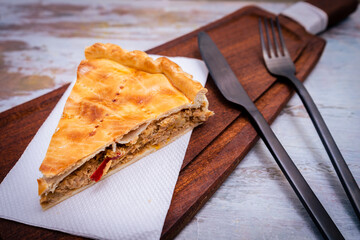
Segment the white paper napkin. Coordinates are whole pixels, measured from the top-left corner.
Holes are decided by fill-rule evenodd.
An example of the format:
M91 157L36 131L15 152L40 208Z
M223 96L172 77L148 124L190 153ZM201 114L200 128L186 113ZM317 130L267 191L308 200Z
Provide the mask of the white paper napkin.
M42 176L38 169L46 153L48 144L60 118L66 100L74 83L73 82L28 146L19 160L0 185L0 217L32 225L61 231L77 235L94 238L115 239L159 239L175 186L191 134L190 132L176 141L89 188L46 211L42 210L39 204L39 197L37 193L37 178ZM169 59L175 62L187 72L193 75L195 80L205 84L208 72L204 63L200 60L177 57Z

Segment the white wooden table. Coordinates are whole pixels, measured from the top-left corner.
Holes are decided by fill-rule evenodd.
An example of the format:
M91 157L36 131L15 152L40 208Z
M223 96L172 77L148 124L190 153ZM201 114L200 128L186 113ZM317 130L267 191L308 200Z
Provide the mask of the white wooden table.
M178 239L308 239L321 238L318 231L305 210L276 164L264 143L260 140L221 187L200 211L189 225L179 234ZM304 84L317 104L356 180L360 184L360 31L360 12L359 10L348 19L320 36L327 40L327 45L319 62ZM299 98L295 95L272 125L272 128L346 239L360 239L360 222L356 217L318 136Z
M83 57L83 49L96 41L116 43L129 50L136 49L145 50L184 34L221 17L247 4L242 2L192 1L119 2L106 0L101 2L91 1L74 3L70 0L52 1L11 1L7 0L0 3L0 112L41 95L74 79L76 67ZM182 232L178 235L176 239L312 239L320 237L319 233L279 169L262 141L259 141L231 175ZM318 64L304 83L313 97L356 179L360 184L360 9L354 15L320 36L327 40L327 46ZM327 155L307 114L298 97L294 96L273 124L272 128L343 234L346 239L360 239L360 224L354 213ZM269 11L277 13L290 4L284 3L256 3Z

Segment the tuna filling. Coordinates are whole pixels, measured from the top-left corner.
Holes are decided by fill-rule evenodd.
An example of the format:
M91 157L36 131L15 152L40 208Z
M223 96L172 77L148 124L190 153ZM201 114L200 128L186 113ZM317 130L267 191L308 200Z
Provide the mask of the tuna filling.
M150 123L146 129L141 133L135 141L125 144L117 144L115 151L111 146L88 161L62 180L58 185L54 192L50 192L46 195L42 194L40 202L43 206L57 201L64 196L69 195L74 191L92 183L91 176L104 160L106 157L113 158L110 166L109 171L129 162L137 155L150 148L158 148L164 145L173 137L179 134L185 130L193 127L207 120L209 116L209 112L201 109L184 109L184 110ZM122 157L114 158L116 156L120 156Z

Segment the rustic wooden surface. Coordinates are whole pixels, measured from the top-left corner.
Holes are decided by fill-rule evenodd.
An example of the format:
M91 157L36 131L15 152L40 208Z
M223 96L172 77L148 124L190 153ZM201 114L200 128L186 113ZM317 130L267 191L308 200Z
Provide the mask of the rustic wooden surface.
M332 0L328 1L316 0L308 0L306 1L317 7L325 11L328 17L328 26L332 26L336 24L344 19L356 10L358 4L358 0L344 0L340 1Z
M251 162L247 161L247 165L241 164L204 208L178 237L179 239L240 238L303 238L310 238L318 236L316 230L309 222L311 221L294 195L269 155L262 145L256 144L255 158L253 151L247 159L253 155ZM283 135L292 141L281 141L294 149L294 144L299 144L297 138L314 143L297 148L295 152L296 160L305 165L315 164L312 168L305 169L304 175L315 181L316 190L320 185L324 196L319 198L327 203L336 203L336 207L332 209L333 215L341 217L339 221L334 221L345 229L348 237L356 237L358 224L354 217L344 195L326 155L322 154L320 160L316 159L323 151L320 141L314 140L318 138L315 132L311 130L311 124L298 101L295 106L286 108L286 114L292 114L290 120L281 126L292 130L290 134L281 128ZM245 151L249 149L237 149L237 144L250 139L253 133L245 136L237 135L219 137L216 143L223 143L227 147L220 151L221 145L215 144L219 148L201 152L196 163L201 165L201 158L208 164L216 164L216 158L212 160L206 157L215 153L219 157L232 151ZM345 95L341 99L349 99L344 106L326 105L329 100L326 94L318 94L325 104L320 109L325 109L325 113L332 110L336 120L340 118L338 111L342 113L342 120L354 121L358 120L356 107L354 103L359 103L358 97L355 101L350 101L352 95L341 92ZM352 132L347 128L343 127L339 129L342 134L345 130L345 135L339 139L347 139L348 148L346 149L355 172L359 173L359 166L355 164L356 148L359 142L359 127L354 123L355 128ZM29 238L36 237L36 228L23 225L19 228L17 223L9 222L5 225L1 219L2 231L6 228L7 236L24 236L25 232ZM352 87L342 84L332 90L330 97L336 95L341 86L346 91L352 93L359 89L359 84ZM235 132L244 127L245 120L236 120L226 129ZM330 74L334 72L323 66L322 75L334 80L329 82L336 85L339 81ZM336 53L347 45L354 46L359 46L357 39L351 41L350 39L332 51ZM45 230L40 230L44 237L66 237L66 234L52 232ZM266 107L271 108L270 112L280 111L264 101L256 102L265 112L269 112ZM15 122L20 119L15 117L5 124L16 126L27 122ZM44 105L38 105L40 113L52 106L46 100ZM350 67L351 71L347 73L345 80L352 77L355 72L360 73L355 67ZM31 115L31 111L19 108L14 112ZM191 165L183 170L193 177L200 173L188 170ZM230 106L226 108L236 116L239 112ZM210 196L206 195L196 206L201 206ZM233 162L233 165L223 166L228 169L234 168L237 162ZM277 93L279 99L286 100L287 97ZM178 49L174 48L169 55L177 54ZM330 37L342 33L340 32L330 32ZM324 81L320 81L319 89L324 88ZM248 87L254 99L257 94ZM225 179L220 179L214 182L215 186ZM348 55L357 57L353 52L347 51ZM212 186L204 191L210 192L214 190ZM350 30L357 27L350 24ZM349 64L344 57L340 59ZM354 113L356 117L352 117L350 110ZM13 143L19 139L12 138ZM273 9L280 6L274 4ZM254 225L259 227L253 231ZM247 131L252 132L248 125ZM266 100L266 94L261 98ZM12 114L17 117L22 114ZM180 186L186 190L186 185ZM23 235L18 233L20 228ZM350 117L346 117L347 110ZM312 151L308 153L310 145ZM194 156L187 156L188 160ZM239 152L230 152L235 155ZM31 130L36 133L36 128ZM360 179L357 174L355 179ZM171 50L171 44L167 47ZM52 96L56 99L56 93ZM303 160L300 156L306 156ZM223 8L229 7L231 3ZM191 209L192 212L197 209ZM191 50L187 49L182 52ZM304 167L300 170L304 171Z
M320 238L315 227L309 224L310 220L305 210L299 210L301 204L297 199L295 194L289 194L291 189L277 167L263 142L259 141L217 191L177 237L177 239L313 239ZM358 9L351 17L321 35L327 42L323 55L315 68L304 83L312 95L340 148L358 183L360 183L360 166L359 162L360 148L360 126L359 122L360 84L358 78L360 71L356 63L360 61L360 36L357 30L360 26L360 12ZM299 98L294 96L271 126L273 129L339 228L347 239L358 239L360 234L360 224L355 215L317 134Z
M196 213L237 165L254 143L257 135L245 117L239 117L240 112L237 107L228 104L218 92L210 79L207 87L209 91L208 98L213 110L216 114L208 123L198 128L194 132L185 157L183 170L180 174L173 198L164 226L163 238L173 238ZM274 83L275 79L269 75L263 66L258 41L258 34L257 25L259 17L269 17L273 16L253 7L247 7L201 29L209 33L222 51L252 99L256 100L263 95L257 102L259 108L271 121L276 116L290 96L290 90L285 86L275 85L265 95L264 92ZM284 34L287 41L289 50L296 60L301 53L301 57L297 62L299 71L297 75L303 79L310 71L318 59L324 46L324 40L308 35L302 28L286 19L281 19L285 24L283 28ZM1 118L4 123L3 131L14 136L6 136L6 139L18 139L12 130L16 116L21 121L27 118L27 122L15 126L22 125L29 129L37 129L40 125L38 119L44 120L44 116L36 114L37 109L41 110L47 99L33 101L23 108L37 115L29 116L22 116L18 108L3 113ZM152 53L171 56L200 57L197 45L197 31L148 51ZM10 164L17 160L12 152L25 147L27 143L12 142L12 145L6 140L2 143L13 147L4 148L3 155L8 156L14 156L9 159L3 169L8 169ZM244 61L235 61L243 56ZM51 110L51 105L47 105L48 112ZM58 95L55 91L50 97ZM10 130L7 123L12 123ZM58 92L65 91L62 87ZM225 39L223 35L230 35ZM230 34L235 31L239 34ZM22 135L20 131L18 135Z

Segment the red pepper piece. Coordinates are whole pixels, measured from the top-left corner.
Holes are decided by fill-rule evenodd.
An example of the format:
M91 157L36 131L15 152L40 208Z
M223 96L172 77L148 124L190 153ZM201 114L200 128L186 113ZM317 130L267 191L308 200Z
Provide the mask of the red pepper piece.
M103 174L103 172L107 163L111 160L113 160L121 157L123 155L120 153L118 153L117 156L113 157L106 157L100 165L94 172L91 176L90 179L96 182L98 182L101 178Z

